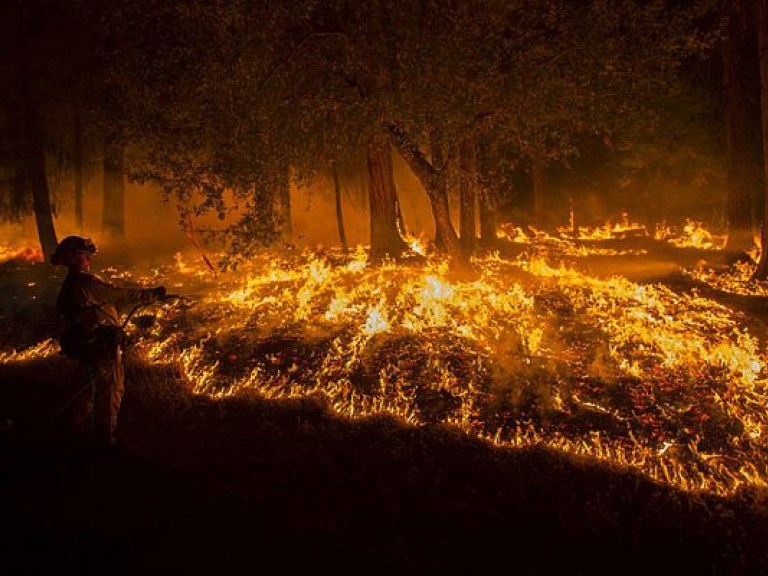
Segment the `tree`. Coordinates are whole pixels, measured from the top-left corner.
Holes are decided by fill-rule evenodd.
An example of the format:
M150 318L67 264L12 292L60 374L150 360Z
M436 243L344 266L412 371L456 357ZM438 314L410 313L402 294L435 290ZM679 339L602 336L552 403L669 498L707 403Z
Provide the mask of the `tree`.
M277 198L280 228L283 241L290 244L293 238L290 181L290 166L284 164L279 166L278 165Z
M723 45L723 69L727 163L729 183L727 205L728 235L726 250L733 252L746 252L753 244L753 227L751 213L750 190L753 180L753 171L751 159L750 125L751 121L747 109L747 90L745 86L745 71L747 67L749 40L750 36L748 24L748 6L746 0L731 0L723 3L725 26L725 39Z
M487 177L510 163L536 158L542 167L575 155L582 136L608 134L629 116L645 114L643 103L653 91L667 90L681 55L690 52L680 13L661 3L546 0L542 2L441 3L401 0L368 2L295 0L268 7L243 0L205 2L194 0L180 4L133 0L114 7L107 2L101 7L112 14L121 50L112 56L111 79L120 98L126 138L132 145L136 177L157 179L196 211L229 212L225 191L233 197L244 218L229 229L233 249L245 257L256 243L276 239L275 196L267 184L276 166L289 166L296 182L309 181L332 161L342 161L365 149L371 184L372 251L376 256L401 250L404 242L397 238L396 195L387 183L389 162L379 142L382 132L419 179L430 202L438 238L457 267L470 269L469 260L450 219L446 186L453 170L473 171L460 161L467 141L476 141L481 148L481 238L490 242L495 198Z
M375 262L380 261L387 257L398 258L406 251L407 247L399 232L398 221L397 198L394 179L390 146L385 138L373 138L368 149L367 161L369 177L370 235L371 244L370 249L370 259Z
M461 2L432 11L423 2L412 20L419 23L415 31L403 25L397 43L399 70L397 92L388 102L388 126L395 145L422 182L431 201L440 235L445 231L449 253L458 258L443 193L447 172L454 163L466 138L487 142L481 169L487 173L500 172L492 165L524 162L533 167L539 221L545 211L541 185L547 164L566 161L578 154L580 143L587 137L610 137L640 119L654 118L658 125L662 111L654 106L660 97L676 91L676 74L681 58L699 50L701 42L691 25L691 12L657 3L615 2L592 2L578 3L553 1L532 4L520 3L493 4L481 7ZM436 128L441 132L445 161L435 154L426 135ZM482 208L488 230L491 212ZM431 33L426 39L417 29L428 29Z
M75 105L73 112L73 135L74 139L73 144L74 180L75 223L78 233L82 235L84 231L83 205L84 189L83 183L84 179L84 142L82 120L82 114L78 105Z
M332 162L331 167L334 183L334 196L336 217L340 243L344 252L347 253L349 249L347 242L345 230L341 197L341 185L337 166L336 162Z
M476 210L478 199L479 177L476 143L473 139L468 139L463 143L461 152L460 183L460 204L461 208L460 219L460 236L463 248L468 252L474 251L477 233L476 228Z
M11 28L3 35L7 43L3 52L6 57L3 62L4 77L13 79L11 85L4 91L3 110L6 120L6 135L10 144L5 151L5 159L12 174L9 183L11 188L10 201L6 207L10 210L4 217L11 219L18 218L31 208L35 217L40 242L45 258L49 257L56 248L57 242L46 170L46 148L42 104L42 94L35 82L37 74L33 67L32 40L39 40L41 21L31 5L13 1L3 7L3 22Z
M125 223L124 218L125 206L124 144L119 131L115 129L105 136L104 142L103 165L103 196L102 233L116 240L122 240L125 236Z
M499 194L496 187L498 180L488 168L488 146L480 143L477 150L479 197L478 206L480 230L480 244L484 247L490 249L494 247L498 241L497 234L497 213Z
M532 184L533 206L533 221L536 227L545 229L548 228L546 204L545 203L546 198L545 185L545 172L542 160L538 156L534 156L531 160L530 171Z
M22 181L31 194L35 217L41 246L46 260L50 257L56 249L57 241L53 220L50 193L47 180L44 136L38 101L32 91L26 42L23 32L20 42L19 84L23 104L25 143L23 147L23 158L20 164ZM21 15L20 30L25 30L25 16Z
M7 201L0 202L1 218L15 220L34 213L43 254L49 256L57 245L54 219L56 206L61 204L62 192L56 189L57 178L74 166L81 166L89 148L83 138L82 124L77 118L73 123L71 110L88 108L83 87L91 72L88 46L97 23L86 18L78 0L10 0L0 5L0 115L3 119L1 127L4 145L0 151L0 162L4 173L10 176L3 185L3 196ZM82 225L82 178L77 178L75 202L78 226Z
M761 236L761 256L753 276L753 280L768 280L768 152L768 0L756 0L757 8L757 17L756 22L758 33L760 77L761 81L761 90L760 95L762 122L763 173L764 177L763 184L764 212Z

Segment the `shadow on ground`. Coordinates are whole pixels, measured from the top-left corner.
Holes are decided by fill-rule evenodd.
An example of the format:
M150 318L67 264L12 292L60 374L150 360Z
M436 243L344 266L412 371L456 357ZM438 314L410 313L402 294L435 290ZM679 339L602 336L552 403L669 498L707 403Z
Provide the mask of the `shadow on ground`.
M768 494L748 489L728 498L683 493L654 483L635 473L541 449L497 449L445 426L410 427L390 416L351 421L334 416L321 398L272 402L254 397L215 401L191 395L172 367L131 363L120 432L125 449L113 458L96 458L82 451L55 417L76 388L69 361L55 356L0 366L0 407L15 423L0 433L0 502L4 530L2 558L8 574L205 574L302 573L364 574L768 574Z

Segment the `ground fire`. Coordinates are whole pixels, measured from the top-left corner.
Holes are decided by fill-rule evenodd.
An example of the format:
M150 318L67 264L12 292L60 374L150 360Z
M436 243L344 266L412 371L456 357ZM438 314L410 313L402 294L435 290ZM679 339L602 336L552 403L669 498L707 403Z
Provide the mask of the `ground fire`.
M617 262L658 252L695 250L706 239L705 249L718 248L722 241L692 222L683 231L639 236L634 225L546 234L530 230L505 230L500 250L473 259L480 278L468 282L454 279L445 261L437 256L371 266L363 247L348 255L340 251L268 252L232 273L214 276L196 254L178 254L171 264L150 270L109 268L104 274L145 285L163 283L182 296L136 312L128 326L132 339L131 355L154 363L178 366L195 393L221 398L254 391L265 397L323 396L338 415L356 418L379 413L393 414L412 424L447 423L499 445L520 446L538 444L640 470L651 478L689 490L729 494L741 486L768 486L767 357L754 321L732 304L734 298L766 293L762 283L748 283L747 263L714 267L694 258L679 267L675 282L634 279L593 267L596 261ZM25 350L2 353L2 363L22 362L31 357L58 353L56 343L47 339Z

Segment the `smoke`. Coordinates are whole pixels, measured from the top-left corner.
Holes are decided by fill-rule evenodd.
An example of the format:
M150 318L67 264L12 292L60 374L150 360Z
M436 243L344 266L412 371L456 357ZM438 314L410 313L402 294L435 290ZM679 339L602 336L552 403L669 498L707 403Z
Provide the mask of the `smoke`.
M331 173L318 177L309 187L292 187L292 221L294 233L293 243L298 247L307 248L338 246L340 241L337 221L334 184ZM399 156L393 155L395 183L405 226L405 232L414 236L432 238L434 234L434 225L430 204L421 184ZM341 202L345 232L349 246L369 245L369 225L368 182L366 170L362 165L359 169L348 170L341 174ZM454 206L451 214L458 216L458 209Z

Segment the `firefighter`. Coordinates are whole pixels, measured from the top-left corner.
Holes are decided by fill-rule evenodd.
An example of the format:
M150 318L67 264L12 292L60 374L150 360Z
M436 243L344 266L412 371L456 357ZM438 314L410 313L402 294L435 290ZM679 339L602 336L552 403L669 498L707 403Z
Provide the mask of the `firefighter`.
M73 403L69 422L96 452L113 453L117 446L115 434L120 406L124 390L124 369L121 350L122 330L118 308L132 304L149 304L165 298L166 290L163 286L147 289L135 289L116 286L90 273L90 261L97 248L90 239L70 235L60 242L50 260L51 264L67 266L68 273L59 293L57 307L66 325L60 339L63 354L79 361L83 371L84 387Z

